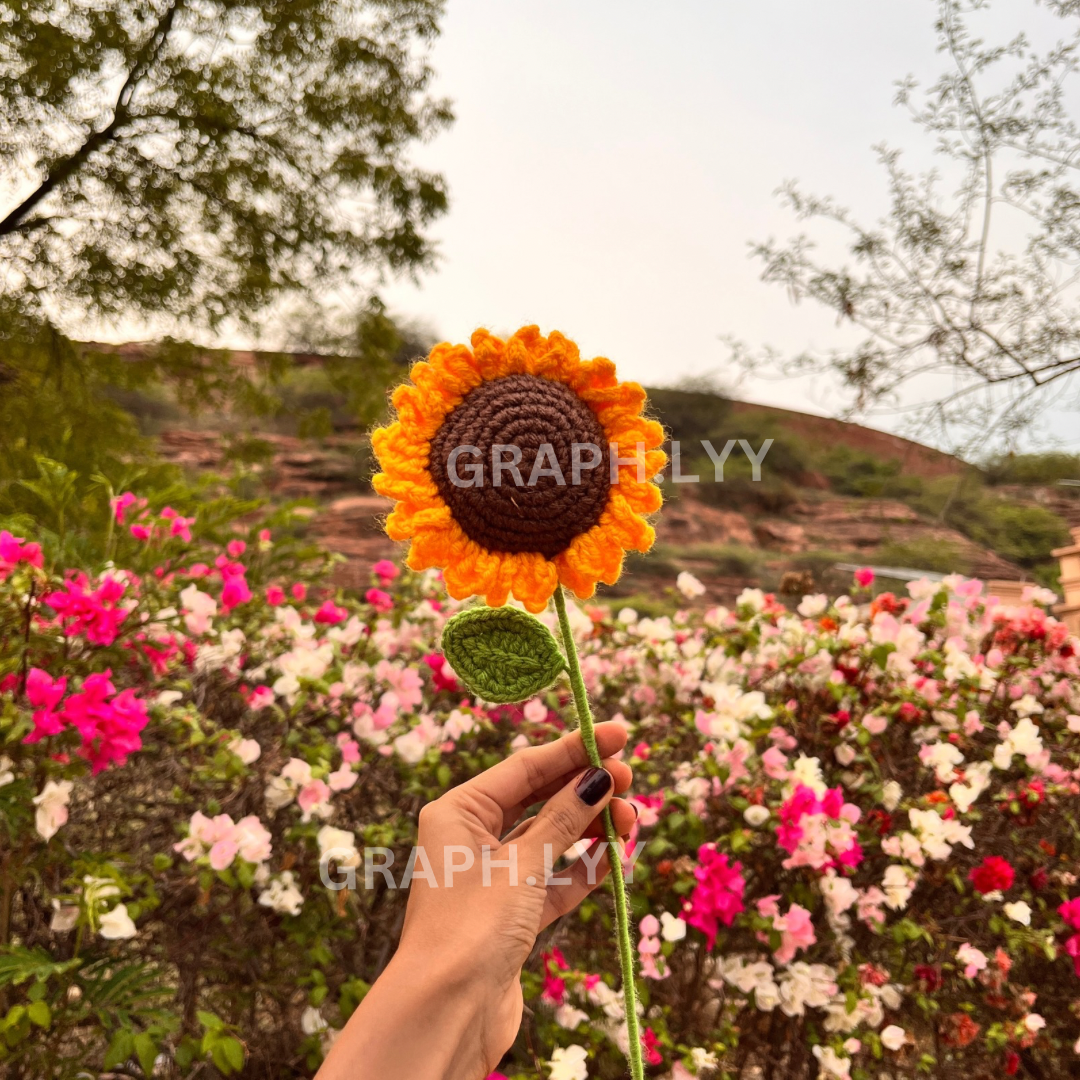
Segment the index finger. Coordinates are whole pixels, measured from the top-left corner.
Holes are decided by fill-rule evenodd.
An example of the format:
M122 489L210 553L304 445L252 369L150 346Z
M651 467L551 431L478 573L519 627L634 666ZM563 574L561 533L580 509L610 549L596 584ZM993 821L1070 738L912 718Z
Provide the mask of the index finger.
M505 814L538 801L539 794L553 782L588 765L589 759L579 729L552 742L522 750L454 789L460 794L478 796L498 807L498 820L492 819L491 832L498 834ZM627 745L628 735L626 728L616 720L595 725L597 745L601 758L611 757Z

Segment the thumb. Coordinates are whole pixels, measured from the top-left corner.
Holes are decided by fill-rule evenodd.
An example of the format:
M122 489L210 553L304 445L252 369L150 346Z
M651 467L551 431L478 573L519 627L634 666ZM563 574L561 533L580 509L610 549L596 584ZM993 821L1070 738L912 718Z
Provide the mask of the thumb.
M578 840L611 799L614 783L611 774L601 768L590 768L550 798L537 815L528 831L520 838L522 859L533 869L551 865Z

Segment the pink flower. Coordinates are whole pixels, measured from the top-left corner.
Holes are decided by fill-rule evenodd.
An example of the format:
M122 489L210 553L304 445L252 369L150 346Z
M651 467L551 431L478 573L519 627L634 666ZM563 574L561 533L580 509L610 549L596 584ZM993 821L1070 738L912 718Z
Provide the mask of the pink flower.
M1076 897L1061 904L1058 909L1058 913L1070 928L1080 932L1080 897Z
M797 904L792 904L786 915L773 919L773 928L782 934L781 946L774 952L774 959L781 964L788 964L794 957L798 949L807 949L817 941L809 911Z
M373 574L377 577L382 585L387 585L395 579L399 575L400 571L397 565L388 559L381 559L374 564L371 569Z
M136 540L147 541L151 538L151 530L148 526L141 524L134 524L130 526L130 533Z
M307 587L304 583L298 582L290 587L290 592L293 598L298 602L302 602L306 599L307 593Z
M228 576L224 582L221 594L221 604L223 611L227 613L235 607L251 600L252 595L243 574Z
M66 692L67 678L63 677L55 680L43 669L31 668L26 677L26 692L28 700L35 708L32 718L35 729L24 738L24 743L34 743L47 736L58 734L63 729L63 718L54 711Z
M308 782L301 789L297 797L298 804L303 812L304 820L308 820L312 811L316 808L329 800L331 792L330 788L324 780L315 779Z
M976 974L986 968L988 961L985 954L968 943L963 943L956 953L956 958L964 967L964 977L970 979L974 978Z
M348 618L348 613L347 609L338 606L330 600L326 600L317 611L313 618L316 623L327 625L336 625L344 621Z
M743 898L745 883L740 862L730 863L727 855L717 852L715 844L704 844L698 850L699 865L693 870L697 883L685 907L685 921L705 934L708 951L713 949L718 932L718 922L730 927L736 916L744 910Z
M247 546L245 541L239 539L235 539L228 542L226 546L226 550L230 558L237 559L245 553Z
M867 566L856 571L853 578L860 587L865 589L870 587L875 578L874 571Z
M365 600L375 608L377 612L386 613L393 609L393 601L391 596L384 591L378 589L372 588L365 593Z
M192 540L192 535L189 527L197 520L194 517L186 518L176 515L171 522L170 531L170 535L174 537L179 537L183 542L190 543Z
M223 871L231 865L238 851L238 844L231 836L216 842L211 848L209 854L211 868L216 871Z
M27 544L20 538L16 538L6 530L0 530L0 580L4 579L18 563L25 562L39 568L43 566L43 559L40 544Z
M95 590L88 590L89 582L85 574L75 574L65 582L64 589L45 595L42 602L54 610L66 636L81 634L92 644L106 646L113 644L128 611L119 605L125 594L126 585L107 573Z
M343 731L336 736L336 741L342 755L343 764L351 764L360 761L361 756L359 746L356 740Z
M84 680L80 691L69 698L62 713L64 721L77 729L82 737L79 754L91 763L93 773L97 774L113 763L123 763L129 754L142 748L140 733L149 721L145 703L136 697L134 690L126 689L118 694L110 679L111 672L107 670L89 676Z
M248 698L247 702L249 709L257 711L272 705L274 701L274 693L272 689L266 686L258 686L252 692Z
M132 492L128 491L121 494L115 497L111 500L111 504L116 524L123 524L125 513L128 507L137 501L136 497Z
M270 857L272 844L271 833L263 826L257 815L248 815L236 823L232 836L241 858L250 863L262 863Z
M265 594L266 602L272 606L279 606L285 602L285 592L280 586L274 585L267 588Z
M456 678L447 672L445 659L440 653L433 653L423 656L423 662L430 668L432 675L432 680L437 690L446 690L450 692L457 692L458 686Z

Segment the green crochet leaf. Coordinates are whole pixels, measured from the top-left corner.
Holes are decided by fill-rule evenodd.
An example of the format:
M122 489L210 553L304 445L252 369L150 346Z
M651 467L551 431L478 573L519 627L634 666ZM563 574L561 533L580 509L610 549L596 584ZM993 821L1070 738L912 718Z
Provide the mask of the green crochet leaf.
M526 700L549 686L565 668L565 661L552 634L539 620L518 609L510 607L491 608L477 607L454 616L442 630L442 650L451 667L475 695L492 703L512 703Z

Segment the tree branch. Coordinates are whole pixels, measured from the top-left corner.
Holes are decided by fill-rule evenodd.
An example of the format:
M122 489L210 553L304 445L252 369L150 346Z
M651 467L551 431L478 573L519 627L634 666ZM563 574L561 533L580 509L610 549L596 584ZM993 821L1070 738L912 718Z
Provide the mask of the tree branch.
M156 60L164 43L168 39L175 17L186 0L172 0L159 19L153 32L138 52L118 94L109 123L101 129L91 133L77 149L67 156L53 163L36 189L0 221L0 237L19 232L26 232L37 226L38 219L29 218L33 210L52 192L80 170L93 153L113 140L129 119L128 108L139 83Z

